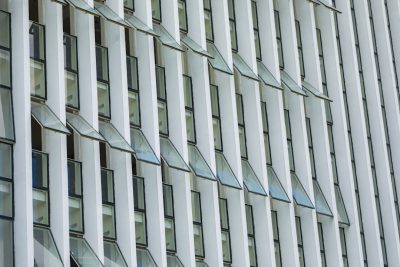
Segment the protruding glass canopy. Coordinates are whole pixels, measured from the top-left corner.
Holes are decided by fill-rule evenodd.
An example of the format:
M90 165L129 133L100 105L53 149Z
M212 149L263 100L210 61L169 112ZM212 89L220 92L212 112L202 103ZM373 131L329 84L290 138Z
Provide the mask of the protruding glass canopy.
M269 191L272 198L281 201L289 203L291 202L279 179L276 174L272 166L267 166L268 177L268 181Z
M313 179L313 186L314 192L315 206L317 213L331 217L333 217L333 215L329 206L317 180L315 179Z
M243 182L246 188L249 192L261 195L266 196L268 195L264 189L261 183L255 173L250 164L247 160L242 159L242 170Z
M153 23L153 29L156 34L159 35L159 39L162 44L172 49L182 52L184 52L184 51L181 46L175 39L162 25L157 23Z
M238 70L241 75L247 78L257 81L259 81L258 77L253 71L251 68L238 53L232 53L233 64L236 69Z
M281 78L282 82L288 89L294 93L304 96L308 96L307 94L302 87L297 84L290 76L289 74L284 71L281 71Z
M223 153L215 151L215 156L217 171L217 177L219 181L222 185L239 189L243 189L242 188L227 161Z
M213 58L212 55L202 48L201 46L188 36L186 35L182 35L181 38L181 42L191 50L196 53L202 56L204 56L208 58Z
M175 169L180 170L187 172L190 172L190 169L186 163L172 143L167 137L160 136L160 148L161 156L168 166Z
M299 179L295 173L291 173L291 177L292 187L293 198L295 199L296 204L309 208L314 209L314 206L306 191L301 183Z
M220 53L215 45L216 44L210 43L212 42L207 42L207 50L213 58L209 58L209 62L213 69L217 70L230 75L233 75L233 72L224 59Z
M87 138L96 140L105 142L105 140L85 119L79 115L78 114L66 113L66 118L67 124L82 136Z
M32 115L37 122L44 128L50 130L66 134L72 134L60 120L51 110L46 104L41 104L33 102L31 104L31 111Z
M196 176L215 181L217 179L199 150L195 145L189 144L188 143L189 163L189 164Z
M99 130L101 134L110 146L111 147L115 149L120 150L125 152L134 153L134 152L129 144L113 125L109 122L99 121Z
M131 146L134 151L135 151L135 155L138 160L146 162L157 165L160 165L160 161L159 159L154 152L143 133L139 128L135 128L131 127L130 135L131 137Z
M281 82L277 81L271 72L268 69L262 62L258 61L257 65L258 67L258 75L264 83L268 86L270 86L277 89L282 90L282 87Z

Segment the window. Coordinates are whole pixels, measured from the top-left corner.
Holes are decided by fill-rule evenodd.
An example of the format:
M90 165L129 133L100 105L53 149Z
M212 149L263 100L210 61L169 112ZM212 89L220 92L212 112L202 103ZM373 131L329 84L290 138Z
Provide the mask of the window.
M237 38L236 24L234 0L228 0L229 21L230 29L231 42L231 46L233 51L238 51Z
M229 229L229 225L228 206L227 199L221 198L219 200L220 215L221 223L221 235L222 243L223 261L226 263L230 263L232 262L231 255L230 234Z
M141 123L140 119L140 97L139 92L138 69L138 65L137 58L132 56L127 56L127 72L128 82L129 114L129 120L132 125L140 127Z
M124 8L131 11L134 11L134 0L126 0L122 1L124 2Z
M202 218L200 193L199 192L191 191L192 208L193 226L194 238L195 252L195 256L197 257L204 258L205 254L204 252L203 233Z
M210 85L211 102L212 108L213 127L214 143L215 150L222 151L223 147L222 141L221 126L221 120L220 115L219 102L218 87L214 85Z
M184 75L183 76L184 91L185 101L185 108L186 126L187 138L188 142L195 143L196 143L195 118L194 115L193 90L192 85L192 79L190 76Z
M153 20L155 20L159 22L161 22L162 18L161 11L161 0L151 0L152 10L152 16Z
M188 31L187 17L186 4L186 0L178 0L178 7L179 23L179 27L181 31L186 32Z
M275 10L274 11L275 26L276 32L276 36L278 53L279 65L282 70L284 67L283 47L282 42L281 31L280 22L279 11Z
M158 108L159 130L159 132L162 134L168 135L168 119L167 100L167 96L165 78L165 68L160 66L156 66L156 80L157 86Z
M214 40L213 26L212 13L211 0L203 0L204 11L205 25L206 39L211 42L215 41Z
M254 0L251 1L252 7L252 11L253 27L254 35L255 47L256 57L259 61L260 60L262 59L261 54L261 46L259 32L258 14L257 11L257 2Z
M299 257L300 267L305 267L305 262L303 245L303 241L301 223L301 218L297 216L295 217L296 225L296 231L297 237L298 249Z
M83 217L83 200L82 177L82 166L81 162L75 161L69 158L67 163L68 173L68 185L69 207L69 227L70 231L75 232L82 233L84 232Z
M13 222L12 220L14 216L13 211L13 153L12 146L4 143L0 143L0 213L0 254L4 256L0 258L0 266L13 266ZM0 15L1 17L1 10Z
M31 91L31 95L42 99L46 99L46 67L45 44L45 31L44 26L32 21L31 20L29 29L30 51L30 69Z
M322 267L326 267L327 266L326 259L325 248L324 244L323 227L321 222L318 222L318 231L319 241L320 251L321 261Z
M115 216L115 208L114 185L114 176L113 171L105 168L101 168L102 196L102 202L103 230L103 234L104 238L107 238L115 240L116 239ZM101 153L102 151L104 149L101 149ZM101 156L105 156L104 154Z
M257 259L255 235L254 227L253 214L252 206L246 204L245 208L246 212L247 227L248 243L249 250L250 264L251 267L256 267L257 265Z
M266 102L261 102L261 109L263 128L264 140L264 144L266 159L267 165L272 165L272 161L270 143L269 130L268 121L268 117L267 113Z
M146 214L145 195L145 191L144 178L136 176L134 176L133 179L134 204L135 212L135 227L136 241L136 245L147 246L147 227Z
M64 61L65 77L66 105L69 107L79 109L79 93L78 70L77 47L77 37L64 33Z
M109 118L111 117L110 102L109 74L108 69L108 49L99 45L96 45L96 58L97 78L97 82L98 104L98 115L104 117Z
M302 43L301 36L300 23L297 19L295 24L296 28L297 44L298 53L299 59L300 69L300 73L303 80L305 77L304 61Z
M48 176L48 154L40 151L32 150L32 175L33 197L33 219L34 223L42 225L48 226L50 225L49 212L49 199Z
M343 227L339 227L339 232L341 244L341 254L342 252L343 265L344 267L348 267L349 265L348 261L347 248L345 234L345 229Z
M247 152L246 139L246 135L244 119L244 113L242 96L240 94L236 94L236 101L237 111L238 125L239 133L240 149L241 157L247 159Z
M273 237L274 241L274 247L275 255L276 267L281 267L282 265L281 260L282 262L281 255L280 243L279 234L279 230L278 223L277 212L272 210L271 212L272 220Z
M289 159L290 171L294 172L295 170L294 156L292 142L291 128L290 123L290 119L289 110L285 109L284 111L285 121L286 130L287 140L288 151Z
M172 252L176 252L175 226L174 209L173 190L172 185L164 184L163 183L163 187L164 209L164 217L165 230L166 250Z

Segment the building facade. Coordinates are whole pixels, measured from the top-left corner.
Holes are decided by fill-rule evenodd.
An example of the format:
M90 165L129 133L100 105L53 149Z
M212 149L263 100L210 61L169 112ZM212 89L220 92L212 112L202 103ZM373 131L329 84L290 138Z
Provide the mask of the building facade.
M99 266L272 267L359 267L400 266L400 88L400 2L396 0L0 0L0 267L86 267Z

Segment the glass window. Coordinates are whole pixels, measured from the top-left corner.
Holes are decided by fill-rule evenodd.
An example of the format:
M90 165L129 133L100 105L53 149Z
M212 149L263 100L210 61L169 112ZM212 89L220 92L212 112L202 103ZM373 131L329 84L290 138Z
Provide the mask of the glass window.
M212 15L211 0L203 0L204 10L205 25L206 37L207 40L213 42L214 38L213 33L213 24Z
M241 187L234 174L232 170L223 153L219 152L216 151L215 153L216 167L217 177L220 183L226 186L232 187L234 188L241 189Z
M32 151L32 175L33 197L33 222L38 224L49 225L49 203L48 180L48 155L42 152L36 151Z
M230 237L229 228L228 215L228 211L227 200L225 199L220 198L219 201L220 210L221 226L221 235L222 243L223 261L226 262L231 262L231 254Z
M134 91L128 91L128 95L129 113L129 119L131 124L138 126L140 126L140 108L139 97L139 93Z
M13 110L12 97L12 95L11 90L4 88L0 87L0 139L2 138L6 140L15 140L14 133Z
M157 21L161 21L161 0L153 0L151 1L152 9L152 18Z
M173 168L187 172L190 172L190 169L175 147L169 139L165 137L160 136L160 150L161 156L165 161L169 167Z
M13 167L12 148L12 146L4 143L0 143L0 178L12 179Z
M90 266L93 267L101 267L103 266L97 256L86 241L85 239L76 237L70 236L70 250L72 258L81 266L87 266L87 262L90 262Z
M300 68L300 73L303 79L304 79L305 75L304 63L303 52L301 36L300 23L297 19L296 22L296 28L297 44L299 60Z
M263 195L263 196L267 196L267 194L258 178L255 173L250 164L247 160L242 159L242 170L243 182L245 186L248 191L253 193Z
M31 57L30 66L31 92L33 96L45 99L46 97L46 85L45 72L46 74L45 65L45 46L44 42L45 38L45 33L44 26L34 22L30 22L29 36L30 44L30 59Z
M124 0L124 8L128 9L132 11L134 10L134 0Z
M250 262L250 266L257 266L256 246L255 237L254 224L253 219L253 215L252 206L250 205L246 205L245 207L246 211L247 231L248 239L248 243Z
M190 142L195 143L196 141L195 122L194 113L192 89L192 80L190 76L184 75L183 76L184 90L185 102L186 120L187 140Z
M244 121L244 117L243 104L242 97L240 94L236 94L236 103L237 109L238 125L239 135L240 147L241 157L243 158L247 158L247 154L246 137L245 126Z
M128 89L135 90L139 90L138 68L138 62L136 57L131 56L127 56L127 71L128 85Z
M214 146L216 150L222 151L222 141L221 128L220 119L219 106L218 87L213 85L210 85L211 102L212 108L213 124L213 128Z
M191 193L192 207L193 227L194 237L195 251L195 255L199 257L204 257L203 233L202 224L201 204L200 197L200 193L198 192L192 191Z
M6 12L0 10L0 86L4 86L10 88L11 86L11 53L10 30L10 14Z
M140 177L134 176L133 179L134 204L135 208L135 228L136 240L136 244L140 244L146 246L147 244L147 227L145 205L144 179Z
M70 35L64 33L64 59L65 81L66 105L73 108L79 108L79 87L78 77L77 42L77 37Z
M307 194L304 188L299 179L295 173L291 173L291 180L292 184L293 198L295 199L296 203L296 204L309 208L313 209L315 207L314 206L311 200Z
M64 267L61 259L53 237L49 229L34 227L34 259L36 266L45 266Z
M271 195L272 198L278 200L285 202L290 202L290 200L278 177L277 176L272 166L267 166L268 179L269 191Z
M156 79L157 89L158 105L158 109L159 129L160 133L168 135L168 121L167 100L166 92L165 73L165 68L156 65Z
M154 267L158 267L157 266L149 251L146 249L136 248L136 258L138 266Z
M110 107L109 82L108 71L108 52L107 48L96 45L96 55L97 77L97 82L98 104L98 111L99 115L105 117L110 118L111 114Z
M276 267L280 267L282 266L281 262L280 243L279 234L278 223L277 212L272 210L271 212L272 220L273 235L274 241L274 247L275 255Z
M138 160L158 165L160 164L160 160L159 159L153 150L142 131L138 128L132 128L131 126L130 132L131 142L131 146L134 150L135 152L135 156Z
M13 256L14 252L13 231L13 222L10 220L0 219L0 255L2 255L2 257L0 257L0 266L13 266L13 260L14 262Z
M276 10L274 10L275 28L276 32L276 36L278 53L279 65L282 70L284 67L284 63L283 50L281 34L280 21L279 12Z
M67 163L68 173L68 184L69 206L69 225L70 231L83 232L83 206L82 183L82 177L81 162L74 161L69 159Z
M303 267L305 266L305 259L304 254L303 243L302 232L301 221L300 217L296 216L295 218L296 224L296 230L298 246L299 258L300 266Z
M256 58L260 60L261 60L261 47L259 33L258 15L257 12L257 2L255 1L251 1L252 7L252 16L253 22L254 38L255 44Z
M236 27L235 14L234 8L235 10L234 4L234 0L228 0L229 21L230 28L231 44L232 50L237 51L238 47L237 46Z
M318 232L319 240L320 250L320 254L321 258L322 266L326 266L326 261L325 248L324 244L323 229L322 223L318 222Z
M180 30L187 32L188 28L187 22L186 5L186 0L178 0L178 6L179 22Z
M124 138L112 124L107 122L99 121L99 129L100 133L111 147L115 149L130 153L134 153L134 152L129 144Z
M216 180L214 173L212 171L204 158L199 150L195 145L189 144L188 143L189 164L196 176L212 180Z
M117 244L118 243L112 242L104 241L104 256L105 266L125 267L127 267L126 261L125 260Z
M67 112L66 114L66 118L67 124L82 136L91 139L104 142L105 140L88 122L84 119L80 115Z
M169 251L176 251L175 236L175 227L174 214L173 193L172 186L170 185L164 184L163 187L164 209L165 222L164 220L165 227L166 249Z
M106 238L116 239L115 224L115 210L114 187L114 180L113 171L106 169L102 168L101 171L102 193L102 199L103 207L102 205L103 227L103 236Z

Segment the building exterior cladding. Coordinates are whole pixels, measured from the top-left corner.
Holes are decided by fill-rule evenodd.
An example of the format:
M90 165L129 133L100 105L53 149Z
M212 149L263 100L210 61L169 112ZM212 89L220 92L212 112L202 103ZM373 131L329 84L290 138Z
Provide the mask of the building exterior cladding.
M211 266L357 267L400 266L399 198L400 190L400 90L398 77L400 69L400 0L67 0L0 0L0 267L117 266Z

